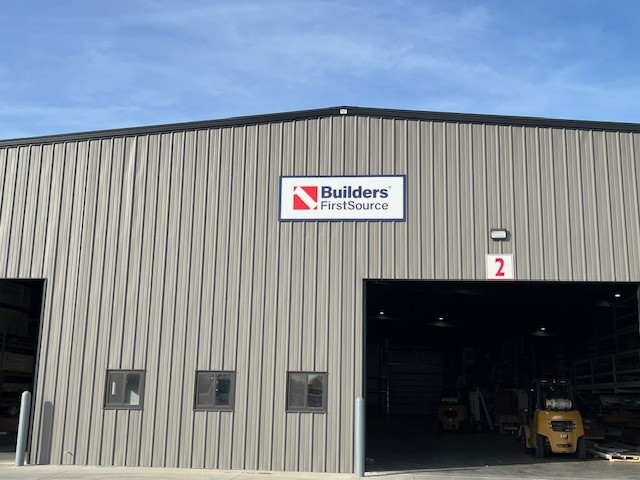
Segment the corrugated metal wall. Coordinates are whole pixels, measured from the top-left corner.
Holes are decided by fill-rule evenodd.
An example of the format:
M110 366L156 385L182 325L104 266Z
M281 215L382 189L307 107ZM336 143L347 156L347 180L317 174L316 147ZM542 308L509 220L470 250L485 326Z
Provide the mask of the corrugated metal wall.
M517 280L640 281L640 134L392 119L363 116L336 116L314 119L33 145L0 148L0 277L46 278L46 285L31 462L352 472L353 402L362 392L363 330L363 279L483 279L485 253L514 253ZM406 174L408 183L408 217L406 223L278 223L278 179L280 175ZM327 371L330 377L327 414L285 413L286 371ZM237 370L235 412L194 412L193 407L195 370ZM142 411L102 410L107 368L146 369L145 407ZM513 241L498 244L488 239L490 227L508 227Z

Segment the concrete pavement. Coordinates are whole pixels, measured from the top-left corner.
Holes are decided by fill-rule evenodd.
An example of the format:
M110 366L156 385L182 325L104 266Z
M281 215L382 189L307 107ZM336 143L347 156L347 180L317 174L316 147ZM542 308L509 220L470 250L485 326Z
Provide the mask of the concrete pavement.
M21 467L15 467L13 454L0 452L0 480L28 480L113 480L113 478L139 480L273 480L356 480L356 476L349 474L332 474L285 472L241 471L132 467L26 465ZM511 480L515 479L556 480L637 480L640 476L640 463L611 462L595 459L588 462L588 469L583 462L568 462L475 467L454 467L434 470L418 469L402 472L393 471L377 472L367 472L366 478L384 480Z

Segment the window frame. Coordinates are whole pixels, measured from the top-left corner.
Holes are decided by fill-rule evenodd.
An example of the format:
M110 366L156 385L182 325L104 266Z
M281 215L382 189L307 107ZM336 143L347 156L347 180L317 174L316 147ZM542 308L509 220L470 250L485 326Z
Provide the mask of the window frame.
M193 409L196 411L222 411L233 412L235 408L236 371L228 370L198 370L195 372L194 395L194 404ZM229 405L217 405L215 402L215 395L213 395L213 399L214 403L211 405L203 405L198 403L198 396L199 378L201 374L210 375L215 376L211 385L215 385L217 381L217 377L221 375L230 375L229 401Z
M144 406L146 371L144 370L130 369L107 369L106 373L104 399L103 408L111 410L119 409L124 410L142 410ZM139 404L130 404L126 403L125 395L128 378L133 375L138 375L139 393ZM121 386L122 392L122 402L109 402L110 393L109 395L111 379L113 374L122 375Z
M327 402L328 396L327 392L328 388L328 373L325 371L320 372L306 371L287 371L286 388L286 413L318 413L327 414ZM305 407L295 406L291 406L290 402L291 384L291 379L292 375L306 375L305 392ZM309 392L309 375L320 375L322 378L322 405L319 407L312 407L308 406Z

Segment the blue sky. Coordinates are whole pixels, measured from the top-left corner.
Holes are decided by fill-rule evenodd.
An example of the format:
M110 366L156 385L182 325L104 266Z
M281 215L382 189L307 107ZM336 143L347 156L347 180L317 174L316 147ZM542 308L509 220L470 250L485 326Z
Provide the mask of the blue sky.
M640 2L617 0L602 1L580 0L472 0L378 1L340 0L310 1L278 0L24 0L2 2L0 38L0 139L212 119L343 105L388 108L634 122L640 122L640 58L639 48Z

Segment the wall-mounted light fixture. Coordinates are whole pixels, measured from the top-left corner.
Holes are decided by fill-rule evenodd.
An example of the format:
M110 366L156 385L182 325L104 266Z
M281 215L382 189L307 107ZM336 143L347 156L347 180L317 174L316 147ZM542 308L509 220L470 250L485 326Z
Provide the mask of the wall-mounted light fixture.
M509 234L508 230L501 228L494 228L490 230L490 236L492 240L496 241L500 241L507 240L509 236Z

